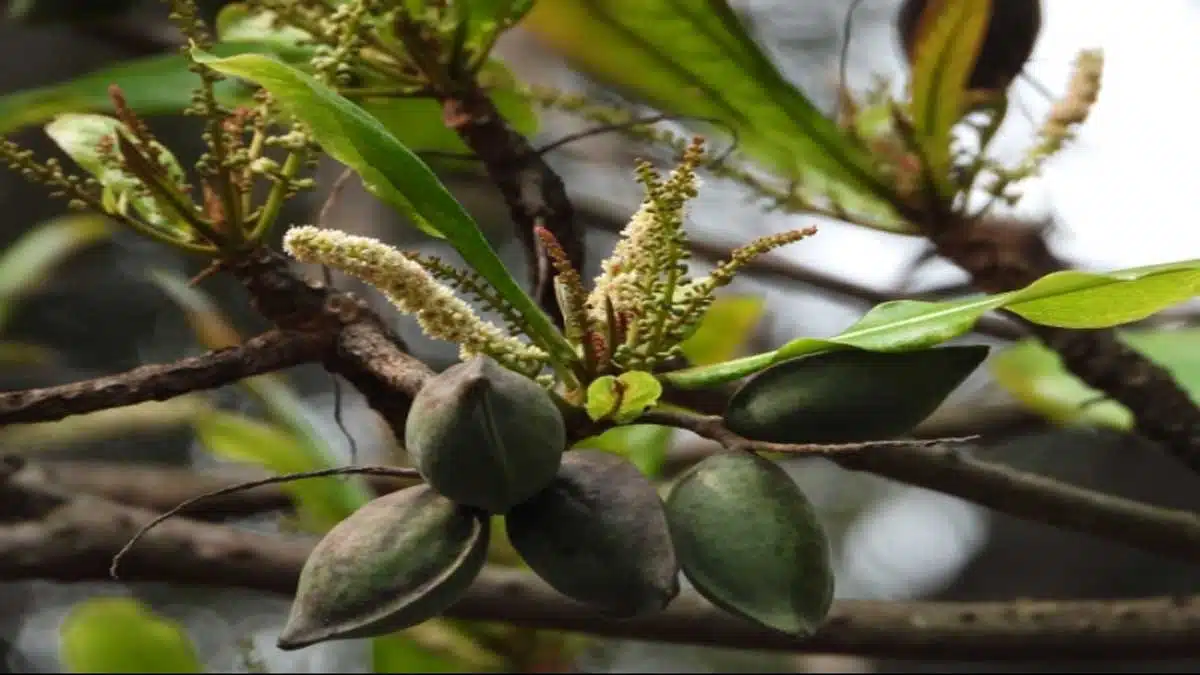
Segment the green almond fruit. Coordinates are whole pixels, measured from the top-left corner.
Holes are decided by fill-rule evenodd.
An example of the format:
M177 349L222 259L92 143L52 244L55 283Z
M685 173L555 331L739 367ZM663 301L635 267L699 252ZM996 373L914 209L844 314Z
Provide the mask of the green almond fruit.
M840 350L788 360L764 370L740 387L731 399L724 416L727 428L749 439L781 443L841 443L891 438L907 433L923 421L982 363L988 352L987 346L959 346L894 353Z
M834 584L828 540L809 502L793 481L778 465L747 452L713 455L682 474L667 497L666 511L681 568L700 594L725 611L783 633L805 636L815 633L832 605Z
M679 567L661 500L653 484L629 461L610 453L594 450L577 450L566 453L555 480L546 489L511 510L505 517L509 540L533 571L559 592L614 617L630 617L662 610L679 593Z
M437 492L459 503L501 514L545 488L554 478L567 442L562 415L548 393L534 381L505 368L489 357L478 357L451 367L428 381L415 398L406 421L405 445L421 475Z
M482 570L489 547L490 519L478 510L458 505L421 484L374 499L330 530L311 552L303 568L288 621L277 642L279 649L292 650L325 641L378 636L415 625L435 617L456 602Z

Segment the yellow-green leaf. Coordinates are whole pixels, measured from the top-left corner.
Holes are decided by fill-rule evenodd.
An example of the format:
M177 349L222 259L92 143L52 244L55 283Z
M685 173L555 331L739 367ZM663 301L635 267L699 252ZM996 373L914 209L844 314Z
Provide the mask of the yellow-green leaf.
M716 299L704 316L695 332L680 345L689 362L698 365L709 365L731 359L751 336L762 317L765 305L762 296L724 296Z
M1090 387L1064 368L1060 358L1055 353L1033 340L1024 340L1000 352L988 366L999 385L1031 410L1057 424L1098 426L1122 430L1130 430L1135 422L1132 413L1118 402L1105 399L1103 393ZM1120 333L1122 341L1170 372L1176 381L1200 404L1200 329L1180 329L1176 330L1133 330Z
M596 379L588 387L585 407L592 420L611 418L620 423L631 421L642 414L647 408L656 404L662 394L662 385L652 374L640 371L629 371L617 377L605 376Z
M614 453L625 457L645 475L653 479L660 475L673 435L673 428L656 425L632 424L613 428L599 435L585 439L577 443L575 447L596 449Z
M968 81L982 46L992 10L992 0L928 0L921 23L924 27L917 40L912 78L912 113L914 129L924 147L925 160L932 175L947 196L953 193L949 179L952 129L963 115Z
M7 248L0 257L0 329L6 324L14 305L24 296L42 285L53 268L61 263L68 256L83 248L108 239L112 232L107 220L100 216L87 214L72 214L50 220L31 229Z
M219 457L237 462L255 464L280 474L319 470L327 467L313 461L301 440L281 427L238 414L215 410L199 414L192 422L198 438L208 451ZM336 524L355 510L356 500L337 477L300 480L282 485L296 500L302 522L312 530L323 531Z
M205 670L194 646L181 625L154 613L138 601L130 598L92 598L74 606L63 622L60 631L60 657L66 671L76 673L201 673Z
M787 359L837 349L852 348L886 352L895 352L928 348L967 333L986 312L1004 308L1038 324L1075 329L1093 329L1110 327L1138 321L1200 294L1200 259L1099 274L1069 270L1048 275L1023 289L1000 294L947 302L893 301L879 305L841 334L828 338L798 338L773 351L708 366L697 366L660 376L678 388L699 388L744 377Z

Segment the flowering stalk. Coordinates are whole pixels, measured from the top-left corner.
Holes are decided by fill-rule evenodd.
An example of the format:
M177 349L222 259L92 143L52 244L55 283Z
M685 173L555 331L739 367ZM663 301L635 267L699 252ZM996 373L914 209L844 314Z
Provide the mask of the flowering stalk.
M417 262L399 251L374 239L311 226L291 228L284 237L284 249L301 262L323 264L360 279L376 287L402 312L413 315L426 334L434 338L456 343L460 346L460 358L466 360L478 355L488 355L511 369L531 376L536 375L549 360L545 351L509 335L493 324L480 318L470 306L437 280Z

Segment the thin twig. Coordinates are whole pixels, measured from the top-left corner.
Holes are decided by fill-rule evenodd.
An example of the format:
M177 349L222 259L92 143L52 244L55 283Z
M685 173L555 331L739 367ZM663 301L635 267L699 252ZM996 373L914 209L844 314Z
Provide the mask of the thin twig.
M384 476L394 478L419 478L420 474L415 469L383 466L362 466L360 467L343 467L280 475L229 486L190 498L158 516L140 528L120 550L113 556L109 570L111 578L115 580L119 579L118 570L121 560L150 530L164 522L179 515L183 510L196 503L207 499L249 490L262 486L293 482L299 480L342 475L365 475Z
M821 453L844 468L871 473L961 498L1019 518L1096 536L1178 559L1200 564L1200 514L1157 507L1076 487L1044 477L972 458L961 452L947 447L930 447L927 441L875 445L863 448ZM679 412L656 412L642 417L646 422L682 428L732 448L789 453L788 445L754 443L734 434L723 426L718 418ZM815 454L805 446L792 446L808 454Z

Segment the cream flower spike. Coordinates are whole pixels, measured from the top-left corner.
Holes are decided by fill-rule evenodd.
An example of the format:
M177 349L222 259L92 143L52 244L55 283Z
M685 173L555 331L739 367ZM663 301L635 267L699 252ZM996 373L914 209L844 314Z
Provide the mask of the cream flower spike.
M537 371L548 359L544 351L508 335L497 326L479 317L472 307L439 282L419 264L392 247L374 239L311 226L292 227L284 236L283 245L286 252L301 262L323 264L357 278L377 288L402 312L413 315L425 333L431 337L459 344L462 360L484 353L511 368L527 373Z

